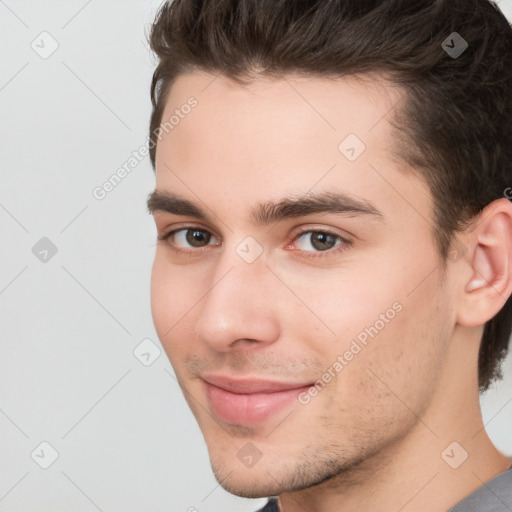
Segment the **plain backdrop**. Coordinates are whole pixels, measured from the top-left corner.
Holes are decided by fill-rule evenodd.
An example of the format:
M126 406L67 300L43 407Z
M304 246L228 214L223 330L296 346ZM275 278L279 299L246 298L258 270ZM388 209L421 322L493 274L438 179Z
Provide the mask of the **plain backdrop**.
M0 220L2 228L2 254L0 270L1 343L0 348L0 512L164 511L185 512L256 511L266 500L245 500L226 493L216 482L211 470L204 440L174 378L174 373L158 341L151 318L149 291L151 266L155 245L155 227L145 208L146 196L154 188L154 175L147 156L102 200L95 199L93 190L104 183L146 141L150 112L149 86L155 62L148 48L145 35L160 2L152 0L20 0L0 0ZM505 380L482 397L485 424L494 442L506 453L512 456L512 359L505 363ZM151 352L151 365L133 353L144 339ZM501 0L502 11L512 20L512 1Z

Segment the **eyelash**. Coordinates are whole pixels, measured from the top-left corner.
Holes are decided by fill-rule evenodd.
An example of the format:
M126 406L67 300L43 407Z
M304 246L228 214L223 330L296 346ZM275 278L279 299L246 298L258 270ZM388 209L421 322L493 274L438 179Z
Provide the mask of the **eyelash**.
M352 245L352 241L345 238L338 234L326 229L309 229L296 233L293 237L291 244L307 234L318 233L329 235L340 240L342 243L324 251L305 251L297 250L309 258L320 258L339 254L350 247ZM205 233L209 233L209 231L198 226L184 226L157 237L158 241L166 241L173 235L181 231L195 230L200 231ZM174 252L177 254L192 255L200 255L209 247L208 245L200 248L186 250L169 244Z

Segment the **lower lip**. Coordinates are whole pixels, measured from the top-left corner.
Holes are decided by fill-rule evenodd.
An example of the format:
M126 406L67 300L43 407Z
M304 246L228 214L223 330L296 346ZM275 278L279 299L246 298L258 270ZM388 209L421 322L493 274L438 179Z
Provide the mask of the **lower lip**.
M281 410L295 401L300 393L309 389L310 386L287 390L269 393L263 393L241 394L233 393L205 382L206 392L211 408L216 416L220 419L229 423L247 426L260 424Z

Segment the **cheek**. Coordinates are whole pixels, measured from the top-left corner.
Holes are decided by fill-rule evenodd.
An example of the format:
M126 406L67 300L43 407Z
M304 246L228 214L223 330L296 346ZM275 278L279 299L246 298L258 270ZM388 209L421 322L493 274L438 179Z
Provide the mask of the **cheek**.
M419 415L425 410L433 396L441 376L444 358L450 338L450 316L448 312L448 298L434 278L419 294L389 296L389 300L399 297L402 308L388 323L378 324L374 321L386 310L373 307L379 301L368 304L374 316L366 316L366 325L358 333L364 333L365 344L360 343L356 335L349 344L355 339L361 349L344 367L332 389L338 407L348 411L355 410L374 426L382 429L414 423ZM354 332L360 327L354 325ZM387 304L385 299L381 304Z
M180 267L172 266L166 260L164 252L157 249L151 275L151 308L154 325L160 340L169 355L171 348L175 349L173 341L183 339L181 335L189 326L193 313L193 309L202 296L197 279L191 274ZM180 344L181 347L187 344Z
M346 268L312 280L307 277L295 278L299 292L308 299L308 304L335 333L330 342L314 347L325 366L337 375L331 388L340 404L350 403L357 408L362 404L370 404L380 408L378 401L383 400L389 405L403 408L399 399L420 406L432 391L441 371L443 359L450 339L453 316L449 309L450 299L446 288L441 281L441 270L432 271L436 264L435 255L430 247L423 248L423 257L397 245L397 249L362 265L355 261ZM341 355L341 367L331 368ZM415 247L415 252L421 252L422 248Z
M294 317L285 326L303 333L308 332L311 337L311 347L320 356L333 353L334 357L350 349L352 340L358 339L362 343L371 341L374 335L378 337L389 328L402 313L396 311L402 307L394 286L380 284L376 286L377 278L368 271L329 269L329 273L308 269L288 275L283 273L285 280L299 300L295 301L295 297L291 297L297 306L293 313ZM317 342L320 335L323 342Z

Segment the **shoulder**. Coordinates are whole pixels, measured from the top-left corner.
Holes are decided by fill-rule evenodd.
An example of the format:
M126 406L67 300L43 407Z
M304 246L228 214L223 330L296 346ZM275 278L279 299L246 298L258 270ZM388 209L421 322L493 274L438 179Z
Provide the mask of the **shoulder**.
M485 483L479 488L447 512L510 512L512 509L512 467L510 469L498 475L489 481Z

